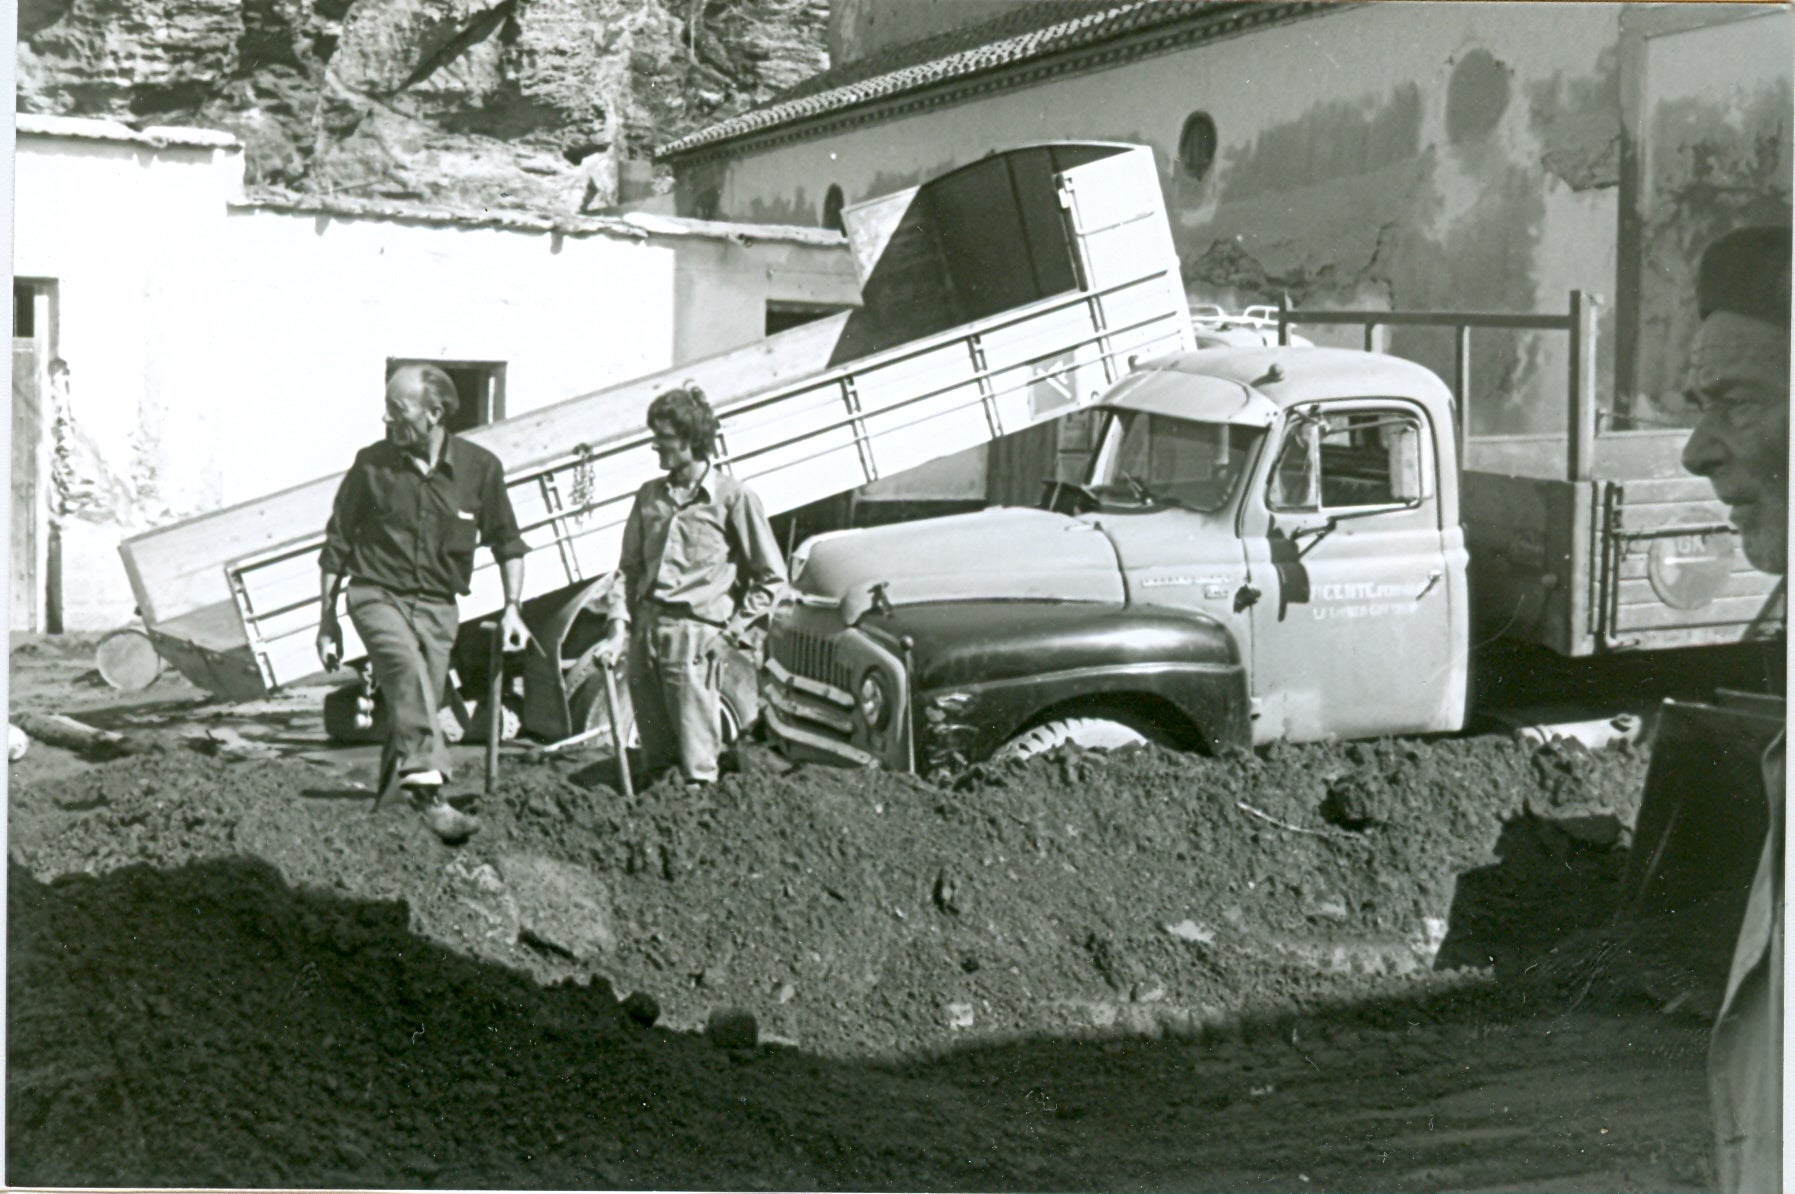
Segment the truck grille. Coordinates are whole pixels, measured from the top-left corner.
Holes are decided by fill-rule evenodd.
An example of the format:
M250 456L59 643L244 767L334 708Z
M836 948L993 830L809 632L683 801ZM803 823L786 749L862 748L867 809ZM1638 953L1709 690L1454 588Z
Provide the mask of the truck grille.
M853 694L854 688L851 669L837 660L835 644L831 640L799 632L781 629L772 636L771 651L773 658L794 675L802 676L831 686L846 694Z

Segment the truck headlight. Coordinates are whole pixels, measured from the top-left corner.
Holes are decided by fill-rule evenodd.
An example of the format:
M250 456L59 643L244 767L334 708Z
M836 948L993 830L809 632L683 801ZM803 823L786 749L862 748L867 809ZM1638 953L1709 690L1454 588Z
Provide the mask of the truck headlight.
M875 670L867 673L861 680L858 696L859 710L869 726L875 729L883 729L890 716L891 700L887 683L880 673Z

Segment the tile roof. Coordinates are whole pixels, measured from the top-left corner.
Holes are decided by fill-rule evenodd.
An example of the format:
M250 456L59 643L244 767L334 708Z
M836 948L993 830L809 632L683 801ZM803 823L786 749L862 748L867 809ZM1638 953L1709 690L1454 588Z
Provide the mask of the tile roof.
M1275 4L1252 0L1039 0L990 21L885 49L818 74L783 93L768 104L661 145L655 156L665 159L752 134L928 87L1090 46L1128 35L1207 18L1217 21L1259 13L1265 18L1311 7L1307 4Z
M236 149L241 147L239 140L230 133L205 128L153 126L137 130L115 120L21 112L16 115L16 133L25 136L56 137L143 145L159 148L167 146L194 148Z
M249 189L235 208L375 220L397 221L526 232L559 232L565 235L605 235L636 240L677 237L732 241L743 245L763 240L828 248L847 245L844 235L833 230L789 225L710 221L639 212L611 215L551 212L540 210L456 206L452 204L372 198L343 194L311 195L265 187Z

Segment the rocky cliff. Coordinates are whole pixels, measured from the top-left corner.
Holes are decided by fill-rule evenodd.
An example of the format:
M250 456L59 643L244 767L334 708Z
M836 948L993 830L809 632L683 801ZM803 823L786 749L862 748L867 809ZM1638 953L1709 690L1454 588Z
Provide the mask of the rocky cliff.
M227 129L245 141L250 183L299 191L505 207L595 208L658 186L648 159L652 145L753 106L827 66L828 0L19 0L18 107L23 111L112 117L136 124L187 124Z

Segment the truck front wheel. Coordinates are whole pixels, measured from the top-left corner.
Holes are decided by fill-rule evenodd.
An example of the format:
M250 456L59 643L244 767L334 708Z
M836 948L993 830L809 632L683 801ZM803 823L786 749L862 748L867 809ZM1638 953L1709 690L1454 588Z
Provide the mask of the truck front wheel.
M1147 735L1127 724L1106 718L1092 717L1069 717L1046 722L1023 732L1003 745L993 756L994 762L1028 759L1063 744L1072 743L1085 748L1117 749L1122 747L1145 744L1149 741Z

